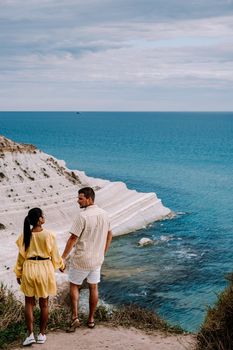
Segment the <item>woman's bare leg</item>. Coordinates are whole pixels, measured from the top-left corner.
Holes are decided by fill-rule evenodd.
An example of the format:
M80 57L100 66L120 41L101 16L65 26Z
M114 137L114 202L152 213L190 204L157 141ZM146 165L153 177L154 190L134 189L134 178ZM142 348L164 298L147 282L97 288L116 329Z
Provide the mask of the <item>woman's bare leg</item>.
M48 297L46 298L39 298L39 304L41 312L40 317L40 332L43 336L45 333L45 332L47 324L49 312L48 301Z
M35 303L35 297L31 297L25 296L25 319L28 332L29 336L33 331L33 310Z

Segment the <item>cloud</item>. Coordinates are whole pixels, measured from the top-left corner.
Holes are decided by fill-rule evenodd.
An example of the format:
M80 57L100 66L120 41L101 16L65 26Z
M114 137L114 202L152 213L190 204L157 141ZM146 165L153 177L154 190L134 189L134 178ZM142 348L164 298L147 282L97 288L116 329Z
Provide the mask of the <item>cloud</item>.
M206 92L213 91L213 97L218 89L220 96L233 88L233 6L232 1L214 0L202 2L198 0L186 1L177 0L163 1L99 0L74 1L30 0L23 1L9 0L0 2L1 9L0 20L0 91L5 100L0 103L0 108L10 108L11 95L14 95L16 103L20 108L29 106L28 97L30 96L30 104L37 106L38 95L46 104L45 109L57 105L74 105L77 100L75 92L77 88L92 96L92 101L96 101L96 107L110 105L117 109L115 95L122 96L121 91L128 91L128 95L140 95L141 108L148 104L148 89L157 93L160 88L160 95L168 93L177 96L177 89L187 94L197 88ZM79 103L87 103L84 93L80 93ZM26 95L22 101L21 90ZM62 88L68 93L61 95ZM233 107L229 100L228 109Z

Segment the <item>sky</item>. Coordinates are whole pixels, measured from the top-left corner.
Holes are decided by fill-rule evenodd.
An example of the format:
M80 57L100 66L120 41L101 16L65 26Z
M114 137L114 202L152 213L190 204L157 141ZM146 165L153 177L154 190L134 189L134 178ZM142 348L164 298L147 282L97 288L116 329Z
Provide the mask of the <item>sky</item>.
M0 0L0 110L63 111L73 110L78 111L233 111L233 0L10 0Z

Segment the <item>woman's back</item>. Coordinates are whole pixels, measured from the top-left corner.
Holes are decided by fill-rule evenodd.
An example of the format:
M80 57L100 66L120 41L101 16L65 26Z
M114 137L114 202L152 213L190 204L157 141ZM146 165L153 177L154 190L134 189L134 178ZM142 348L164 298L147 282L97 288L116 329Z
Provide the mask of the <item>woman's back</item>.
M37 256L44 258L51 257L53 250L55 238L55 234L51 231L44 229L42 231L38 232L33 232L32 230L31 242L25 253L25 249L23 241L23 234L21 234L16 242L19 248L20 252L23 257L28 259L29 258Z

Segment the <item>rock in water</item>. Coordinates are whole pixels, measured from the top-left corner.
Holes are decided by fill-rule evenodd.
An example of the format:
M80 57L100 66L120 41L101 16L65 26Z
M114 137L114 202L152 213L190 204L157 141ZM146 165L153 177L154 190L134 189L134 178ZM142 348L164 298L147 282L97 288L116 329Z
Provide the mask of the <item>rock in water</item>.
M144 237L143 239L142 237L138 243L139 246L143 246L152 244L155 242L151 239L147 238Z

